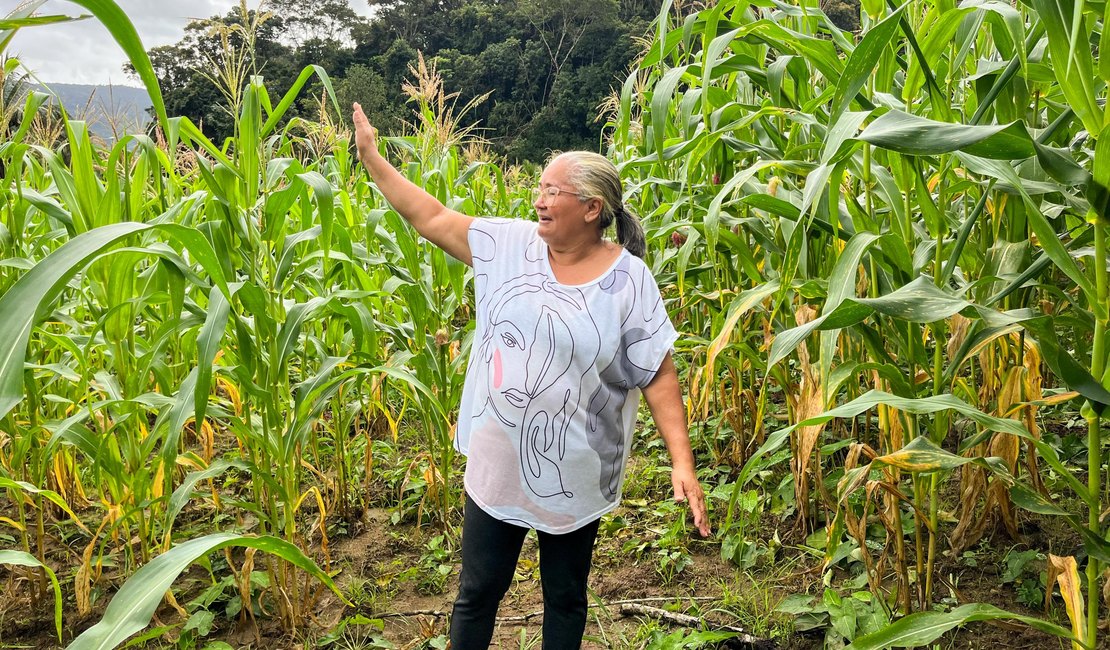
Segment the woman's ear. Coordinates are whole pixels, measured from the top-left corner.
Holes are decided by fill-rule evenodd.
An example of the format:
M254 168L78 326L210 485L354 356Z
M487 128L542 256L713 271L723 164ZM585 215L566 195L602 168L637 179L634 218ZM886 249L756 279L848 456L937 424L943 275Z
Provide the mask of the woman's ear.
M587 201L587 209L584 217L587 223L593 222L600 219L600 215L603 205L601 199L593 198Z

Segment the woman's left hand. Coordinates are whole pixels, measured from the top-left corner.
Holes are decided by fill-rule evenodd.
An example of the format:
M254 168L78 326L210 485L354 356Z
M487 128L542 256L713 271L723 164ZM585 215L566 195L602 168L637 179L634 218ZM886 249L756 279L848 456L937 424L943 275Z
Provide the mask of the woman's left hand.
M710 531L704 493L700 484L692 470L686 470L674 469L672 473L672 482L674 490L674 497L676 502L687 502L694 518L694 525L702 537L709 537Z

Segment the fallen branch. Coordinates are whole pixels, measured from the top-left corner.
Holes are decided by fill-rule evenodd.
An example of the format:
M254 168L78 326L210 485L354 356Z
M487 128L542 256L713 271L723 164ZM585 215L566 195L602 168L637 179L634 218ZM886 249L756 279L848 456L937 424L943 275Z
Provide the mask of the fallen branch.
M699 597L690 596L686 597L651 597L595 603L589 605L589 609L598 608L607 608L613 606L622 606L628 604L640 604L654 602L667 602L690 601L694 602L719 600L719 597ZM449 617L449 613L439 610L415 610L406 612L395 612L380 614L369 612L367 614L377 618L400 618L418 616L431 616L437 618ZM498 623L523 623L542 616L543 611L539 610L527 614L514 616L504 616L496 618Z
M599 608L618 607L621 617L644 616L682 627L730 632L737 635L728 641L727 647L742 647L757 650L771 650L777 646L771 641L753 636L740 627L713 623L694 616L671 612L645 604L649 602L706 601L720 600L715 597L650 597L640 599L599 602L589 605L590 609ZM428 616L436 618L446 618L450 613L440 610L413 610L415 611L372 614L377 618L401 618L419 616ZM503 616L496 618L499 624L519 625L526 624L535 619L542 617L544 611L538 610L526 614L513 616Z
M745 630L739 627L709 622L695 616L671 612L658 608L637 603L625 603L620 606L620 612L622 616L644 616L664 621L682 627L730 632L737 635L730 641L730 647L739 647L733 644L738 643L743 647L764 650L769 650L777 647L772 641L747 634Z
M437 618L446 618L449 614L446 612L438 610L413 610L415 611L403 612L395 612L379 614L371 614L372 617L377 618L400 618L418 616L429 616Z

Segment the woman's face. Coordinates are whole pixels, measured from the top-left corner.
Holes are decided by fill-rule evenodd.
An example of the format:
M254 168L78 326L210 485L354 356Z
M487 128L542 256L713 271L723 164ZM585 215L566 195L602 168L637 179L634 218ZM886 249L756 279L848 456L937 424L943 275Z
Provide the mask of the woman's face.
M539 220L538 234L548 243L571 241L587 236L597 230L600 207L600 200L596 199L582 201L577 189L568 181L570 163L564 159L556 159L543 172L540 179L540 195L534 204ZM553 193L552 188L557 189L559 193Z

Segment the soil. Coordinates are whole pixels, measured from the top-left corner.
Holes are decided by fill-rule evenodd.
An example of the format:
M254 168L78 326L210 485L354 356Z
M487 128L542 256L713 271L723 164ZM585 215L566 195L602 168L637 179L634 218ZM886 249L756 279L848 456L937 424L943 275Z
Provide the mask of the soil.
M634 551L643 536L657 535L642 503L638 506L630 499L610 517L628 524L602 527L590 582L592 603L583 648L643 648L653 629L668 633L679 628L660 620L621 616L620 603L630 600L699 617L708 624L739 626L785 650L806 650L824 647L824 631L794 633L794 618L774 609L791 594L811 594L819 599L824 590L819 558L800 548L801 538L792 531L793 523L764 516L754 536L766 542L778 534L783 541L775 559L743 572L721 558L719 541L684 540L693 563L668 582L657 568L656 550ZM355 605L345 608L331 592L321 593L310 630L301 630L295 641L273 621L233 624L217 616L217 629L203 641L222 640L234 648L265 648L269 650L316 647L321 636L355 614L384 621L383 637L401 649L429 648L428 641L444 635L458 578L457 554L448 535L443 543L447 549L439 562L447 567L447 577L434 580L435 570L427 570L427 544L444 532L434 527L391 522L392 510L374 507L365 511L345 536L333 535L329 547L336 582ZM1058 554L1075 554L1078 538L1058 521L1023 513L1020 540L1009 540L1002 528L991 532L974 551L979 561L943 556L938 559L939 591L955 596L949 606L971 602L985 602L1029 616L1045 618L1043 609L1027 607L1019 603L1014 585L1001 583L1002 559L1010 548L1049 549ZM35 602L25 576L0 565L0 648L56 648L50 596ZM502 605L492 648L539 648L542 608L535 537L530 535L521 554L517 578ZM1060 640L1022 625L976 623L946 635L935 648L1066 648ZM67 601L64 626L66 642L101 618L108 595L96 602L97 611L79 618ZM170 635L150 641L139 647L171 647L182 620L177 612L163 604L154 623L171 626ZM186 604L208 575L197 567L175 584L178 602ZM331 648L372 647L353 628ZM60 566L73 566L71 553L59 544L55 552ZM1050 619L1067 626L1058 596ZM72 591L72 576L59 575L63 583L66 594ZM1102 633L1100 648L1110 648L1110 634ZM839 586L847 576L837 576L833 583Z
M642 623L641 619L621 617L620 602L632 600L661 608L669 604L682 607L705 602L708 594L719 595L724 584L737 593L755 586L753 581L737 575L734 567L721 559L718 544L694 540L689 544L693 563L668 586L647 559L630 560L621 550L623 541L619 535L600 536L590 583L592 604L583 648L615 647L593 639L633 639ZM389 511L371 509L366 516L367 528L360 534L333 545L333 555L346 558L353 571L339 578L340 587L349 587L352 580L375 579L389 573L389 568L398 564L397 552L401 550L400 564L419 563L422 542L435 532L410 528L400 531L389 523ZM360 607L358 611L370 618L385 617L384 637L399 647L417 646L425 639L447 633L447 619L458 584L457 563L441 594L424 595L412 581L402 583L383 608ZM492 646L496 648L518 648L537 639L542 623L542 596L538 573L538 551L535 536L530 534L521 553L516 579L502 603ZM717 614L706 614L706 620L728 625L737 625L736 621ZM785 596L793 587L785 583L774 587Z

